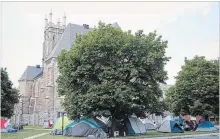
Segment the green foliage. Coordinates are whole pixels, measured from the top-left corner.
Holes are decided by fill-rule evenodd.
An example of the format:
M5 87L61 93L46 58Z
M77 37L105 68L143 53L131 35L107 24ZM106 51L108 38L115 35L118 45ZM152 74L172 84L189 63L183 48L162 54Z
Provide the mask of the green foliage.
M164 101L165 100L161 101L158 100L154 102L150 105L152 105L150 110L149 111L150 114L163 115L164 111L168 110L168 106L166 102Z
M175 94L174 96L175 90L175 86L173 86L169 87L166 91L165 89L165 102L168 108L168 110L172 111L172 103L175 99L174 100Z
M187 60L185 57L185 65L184 65L176 78L176 84L168 89L166 93L166 102L169 106L169 109L176 114L178 114L182 111L188 112L187 113L195 116L198 115L218 115L219 111L219 60L210 60L212 61L206 60L204 56L198 57L200 56L196 56L191 60Z
M12 83L9 79L8 74L6 70L6 68L1 68L1 117L5 117L10 118L12 116L13 116L14 109L14 105L19 102L19 99L18 90L17 90L14 88L12 88Z
M164 69L164 65L169 61L169 58L165 56L165 50L167 47L167 41L162 41L161 36L157 36L156 32L150 33L147 35L143 34L143 31L138 31L134 36L129 32L124 32L120 29L117 29L103 23L99 23L99 26L87 34L83 35L77 35L76 42L69 51L63 50L58 57L58 66L60 74L57 81L58 83L58 90L61 95L65 95L65 100L63 104L71 119L79 118L81 116L98 116L102 115L106 116L121 117L132 114L140 115L148 111L153 107L152 103L156 102L163 93L159 87L159 83L163 83L167 78L167 73Z

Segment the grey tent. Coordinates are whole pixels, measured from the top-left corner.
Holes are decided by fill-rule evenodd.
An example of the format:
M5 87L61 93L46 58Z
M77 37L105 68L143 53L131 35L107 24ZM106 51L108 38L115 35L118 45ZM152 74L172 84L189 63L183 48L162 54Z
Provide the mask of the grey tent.
M175 124L175 121L173 117L174 116L167 116L162 122L158 130L159 132L163 132L178 133L183 133L184 132L182 128L180 127L179 126L176 122Z
M91 127L88 123L84 122L80 122L76 124L71 126L71 127L66 128L64 131L64 135L67 136L82 137L89 137L87 136L92 135L96 137L97 138L103 138L107 137L107 134L100 128Z
M90 119L90 120L100 127L102 129L103 129L104 132L107 132L108 131L108 127L104 122L99 119L95 118L94 118Z
M146 130L156 130L156 125L151 121L147 118L143 119L140 119L145 126Z

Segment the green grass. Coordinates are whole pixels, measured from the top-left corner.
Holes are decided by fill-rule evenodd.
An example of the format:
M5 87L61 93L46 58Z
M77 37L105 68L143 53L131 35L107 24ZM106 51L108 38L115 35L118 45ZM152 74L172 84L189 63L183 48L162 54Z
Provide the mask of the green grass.
M69 137L58 135L50 135L48 130L32 129L25 129L16 133L4 133L1 135L1 139L23 139L23 138L32 136L43 133L47 133L49 134L36 138L37 139L82 139L82 137ZM132 136L120 137L115 139L129 139L146 138L159 137L172 136L189 135L201 134L214 133L218 133L218 131L214 132L197 132L187 131L183 133L163 133L155 131L148 131L147 133L143 135Z
M47 135L42 136L35 139L81 139L84 137L68 137L60 135L51 135L47 134Z
M140 135L144 137L144 138L151 137L157 137L170 136L174 136L189 135L204 134L214 133L218 133L218 131L214 132L198 132L190 131L186 131L183 133L164 133L156 131L149 131L144 135Z
M29 126L24 126L24 129L43 129L41 127L37 126L27 125ZM51 128L43 128L46 129L53 129Z
M36 129L37 128L41 128L37 126L27 125L28 126L24 126L24 129L28 128L32 128Z
M25 129L14 133L1 133L1 139L21 139L32 136L43 133L47 133L49 131L41 130L29 129Z
M146 134L142 135L133 136L119 137L115 139L126 139L124 138L129 139L145 138L161 137L170 136L175 136L188 135L203 134L214 133L218 133L218 131L216 132L197 132L187 131L183 133L163 133L155 131L148 131ZM59 135L51 135L47 134L47 135L39 137L40 138L35 138L38 139L82 139L78 137L79 138L75 137L67 137Z

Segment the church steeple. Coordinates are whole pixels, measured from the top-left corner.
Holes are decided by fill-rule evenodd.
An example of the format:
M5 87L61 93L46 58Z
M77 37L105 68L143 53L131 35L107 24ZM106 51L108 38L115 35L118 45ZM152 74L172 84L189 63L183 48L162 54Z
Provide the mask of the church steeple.
M47 27L48 23L47 15L45 15L45 20L44 18L45 22L45 29Z
M65 28L66 24L66 16L64 11L63 21L63 25Z
M49 22L46 16L45 19L45 26L44 35L43 52L43 57L42 61L44 64L44 62L51 53L60 37L63 33L65 29L66 25L66 17L64 13L63 19L63 23L61 26L60 18L58 18L57 23L58 24L53 23L52 18L53 13L52 12L52 8L49 14Z
M58 18L57 21L57 25L59 28L60 24L60 18Z
M49 22L52 23L52 8L51 11L49 14Z

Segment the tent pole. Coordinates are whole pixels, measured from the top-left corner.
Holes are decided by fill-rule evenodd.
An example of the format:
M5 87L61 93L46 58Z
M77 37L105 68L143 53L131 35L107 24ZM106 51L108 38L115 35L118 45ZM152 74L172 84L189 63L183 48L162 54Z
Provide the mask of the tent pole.
M62 113L62 134L63 136L63 132L64 120L64 113Z

